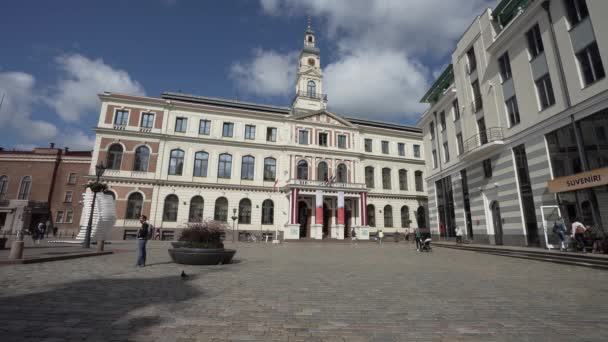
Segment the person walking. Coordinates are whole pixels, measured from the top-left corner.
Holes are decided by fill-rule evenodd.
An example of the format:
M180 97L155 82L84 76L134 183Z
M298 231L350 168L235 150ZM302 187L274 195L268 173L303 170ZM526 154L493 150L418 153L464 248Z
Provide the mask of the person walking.
M572 230L571 235L577 242L578 248L584 253L586 253L584 237L584 234L586 230L585 226L578 220L580 219L575 219L575 220L572 224Z
M382 245L382 241L384 236L383 230L381 228L378 233L379 245Z
M457 225L455 230L456 236L456 243L458 244L462 244L463 233L462 229L458 226Z
M146 241L147 243L149 225L147 222L147 218L145 215L141 215L140 219L141 227L137 230L137 235L138 255L137 264L136 266L141 267L145 267L146 257Z
M421 244L422 234L420 230L420 228L416 228L415 231L415 236L416 248L417 252L420 252Z
M555 233L558 237L560 241L560 251L566 251L565 242L566 233L566 229L564 225L562 220L560 219L554 223L553 229L554 235Z
M41 221L40 221L37 226L37 232L36 230L37 236L36 235L37 240L36 244L40 244L43 239L44 239L46 227L44 223Z
M356 241L356 232L354 226L351 231L351 239L352 241Z

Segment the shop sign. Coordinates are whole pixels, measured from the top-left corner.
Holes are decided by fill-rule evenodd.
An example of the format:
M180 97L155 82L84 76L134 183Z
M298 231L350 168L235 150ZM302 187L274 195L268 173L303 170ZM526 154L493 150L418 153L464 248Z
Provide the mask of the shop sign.
M602 168L569 176L561 177L548 181L547 183L549 191L555 193L571 191L599 186L608 184L608 168Z

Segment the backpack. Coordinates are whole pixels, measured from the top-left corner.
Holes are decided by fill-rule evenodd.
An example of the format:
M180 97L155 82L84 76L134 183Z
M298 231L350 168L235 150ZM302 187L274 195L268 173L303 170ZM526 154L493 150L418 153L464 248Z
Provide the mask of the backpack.
M557 234L561 232L565 231L564 227L560 224L559 223L555 223L553 227L553 233Z

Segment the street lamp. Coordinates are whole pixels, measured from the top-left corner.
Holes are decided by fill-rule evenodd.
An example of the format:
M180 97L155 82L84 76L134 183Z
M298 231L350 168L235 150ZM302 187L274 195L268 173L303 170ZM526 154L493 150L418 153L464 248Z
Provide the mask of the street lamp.
M238 234L236 237L236 241L235 238L236 229L235 231L235 225L236 219L239 217L235 214L237 213L237 209L235 208L233 208L233 216L231 218L233 221L233 242L238 241Z
M90 244L92 227L93 217L96 198L97 193L105 190L105 185L100 183L100 179L107 168L102 164L100 164L95 166L96 182L88 185L89 187L94 194L87 226L83 248L90 248Z

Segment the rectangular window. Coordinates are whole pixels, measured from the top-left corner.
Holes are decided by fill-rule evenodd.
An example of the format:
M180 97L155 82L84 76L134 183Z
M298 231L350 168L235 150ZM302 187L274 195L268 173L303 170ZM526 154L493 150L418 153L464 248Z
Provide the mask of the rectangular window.
M535 210L535 205L533 195L532 186L524 144L513 148L513 153L515 162L515 166L517 174L517 178L519 185L520 195L525 221L526 234L528 241L528 245L537 245L538 247L539 242L537 218Z
M574 27L589 15L587 6L585 0L566 0L565 5L569 22L571 27Z
M65 219L65 223L73 223L73 211L71 210L67 210L66 213Z
M126 126L128 123L128 118L129 112L126 110L117 110L115 115L114 124L117 125L122 126Z
M187 118L181 117L177 117L176 119L175 128L175 132L184 133L186 132L187 128Z
M473 98L474 99L472 105L473 111L476 113L482 109L483 107L483 103L481 95L480 87L479 82L480 81L476 80L471 84L472 88Z
M76 184L77 180L77 178L76 173L69 173L68 178L67 184Z
M381 145L382 147L382 153L385 154L389 154L389 142L387 141L382 141Z
M431 122L429 125L429 130L431 138L431 140L434 140L435 138L435 129L434 122Z
M437 154L436 150L433 150L432 153L433 164L433 168L437 168L438 165L437 160Z
M365 152L372 152L372 139L365 139L364 142L365 148Z
M456 135L457 141L458 151L458 155L462 154L464 151L463 138L461 133L459 133Z
M454 121L456 121L460 119L460 112L458 99L456 99L452 102L453 112Z
M512 73L511 69L510 60L508 53L509 52L505 52L498 60L500 71L502 82L504 82L512 77Z
M486 118L482 117L477 121L477 126L479 135L479 139L480 145L483 145L488 143L488 139L486 127L485 123L485 119Z
M544 48L540 31L539 25L535 24L526 34L527 41L528 45L528 49L532 60L533 59L543 52Z
M605 71L601 60L600 53L598 47L597 42L593 42L582 50L576 54L578 60L583 81L585 87L605 77Z
M154 114L152 113L142 113L141 122L140 124L142 129L143 128L151 129L153 128L154 118Z
M485 178L491 178L492 176L492 168L491 159L485 159L482 164Z
M306 130L300 130L299 133L299 141L298 139L299 144L303 145L307 145L309 144L308 140L308 131Z
M224 122L223 124L222 137L233 137L233 135L234 123L228 122Z
M338 148L345 149L346 147L346 135L338 135Z
M405 144L403 143L398 143L398 152L399 156L405 156Z
M446 141L443 145L444 159L446 163L449 162L450 158L448 144Z
M552 87L551 79L549 74L546 74L536 81L537 94L539 98L540 110L543 110L555 104L555 99Z
M252 140L256 139L255 138L256 127L253 125L246 125L245 128L245 139Z
M204 120L200 120L199 125L199 134L202 135L210 135L211 122L210 120L206 120L202 119Z
M416 158L420 158L421 156L420 149L420 145L413 145L413 150L415 159Z
M319 133L318 136L318 145L320 146L327 147L328 145L328 133Z
M467 56L468 70L469 74L476 70L476 59L475 54L474 47L471 47L467 52L466 54Z
M267 129L266 140L269 142L276 142L277 136L277 128L271 127L267 127Z
M440 113L440 117L441 131L443 132L446 128L446 122L445 115L445 111L443 111Z
M64 215L64 211L57 211L56 215L56 219L55 222L58 223L63 223Z
M66 191L64 197L64 202L66 203L70 203L72 202L73 192L71 191Z
M513 96L505 102L509 119L510 127L512 127L520 123L520 117L519 113L517 100L515 96Z

